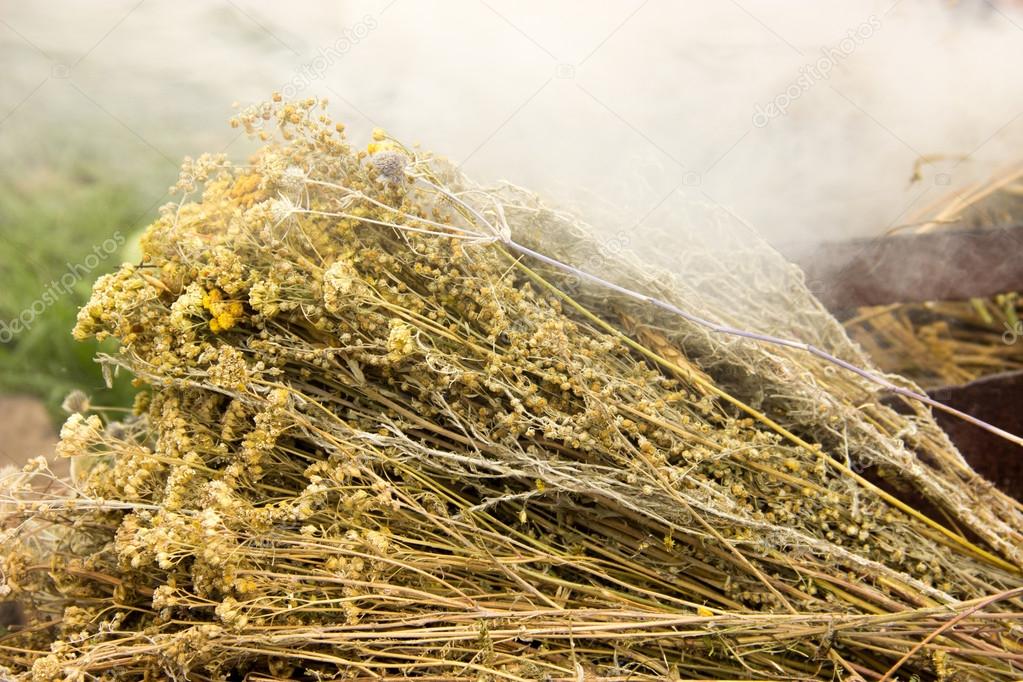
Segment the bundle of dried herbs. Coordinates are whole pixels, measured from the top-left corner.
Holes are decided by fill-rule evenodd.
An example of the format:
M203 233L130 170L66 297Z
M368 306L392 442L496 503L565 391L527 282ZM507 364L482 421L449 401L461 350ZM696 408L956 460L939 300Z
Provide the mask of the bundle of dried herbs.
M1019 678L1023 660L1023 509L970 470L921 404L908 400L900 411L883 404L878 385L804 350L727 336L628 294L637 291L719 324L802 339L855 366L870 364L802 285L799 273L748 234L687 233L684 250L635 257L608 251L590 228L514 186L478 187L441 160L376 133L368 149L356 149L311 100L250 108L234 121L268 142L247 166L209 155L183 165L177 202L165 207L143 239L144 260L99 280L74 333L120 340L120 353L103 361L133 373L141 390L132 416L97 409L72 415L63 429L60 454L72 459L75 478L41 487L45 463L3 477L3 588L20 602L28 625L0 637L0 663L10 678L30 680L135 680L426 679L437 680L889 679L994 680ZM599 269L619 290L559 266ZM494 233L514 236L516 252ZM927 500L919 511L900 500Z

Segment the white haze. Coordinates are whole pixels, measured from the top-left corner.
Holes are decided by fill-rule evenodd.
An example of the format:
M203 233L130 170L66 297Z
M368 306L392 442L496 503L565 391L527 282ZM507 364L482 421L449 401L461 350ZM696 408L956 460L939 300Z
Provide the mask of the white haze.
M283 87L304 96L326 96L355 139L365 138L373 125L451 157L479 180L508 179L601 217L606 230L639 234L672 212L720 205L776 242L879 234L952 189L1019 159L1023 134L1023 95L1018 74L1023 61L1023 15L1010 3L843 0L639 1L615 3L475 0L371 0L339 3L238 0L55 1L41 3L1 2L0 156L9 171L60 173L60 157L78 143L113 162L118 181L143 183L155 199L176 174L172 160L220 148L242 158L247 148L225 124L233 101L254 102ZM754 113L799 81L801 71L858 29L862 36L831 60L830 76L802 85L784 114L754 126ZM909 183L918 156L947 156L923 167L921 180Z

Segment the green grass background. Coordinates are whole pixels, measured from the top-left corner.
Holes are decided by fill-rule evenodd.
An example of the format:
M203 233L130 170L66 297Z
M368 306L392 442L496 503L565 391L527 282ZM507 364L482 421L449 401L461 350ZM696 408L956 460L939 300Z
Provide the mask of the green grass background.
M10 321L41 297L51 282L67 272L68 264L78 264L99 245L119 231L126 239L125 248L106 259L33 320L32 326L0 346L0 392L35 395L44 401L56 421L63 418L59 405L68 392L79 387L91 396L95 405L118 406L129 404L133 393L129 378L122 373L108 390L94 358L97 351L114 351L114 345L73 341L71 333L79 307L87 301L94 280L129 258L139 231L154 215L153 198L144 196L139 182L117 182L117 174L102 161L81 155L77 158L51 159L49 163L33 163L30 168L0 168L0 284L0 320Z

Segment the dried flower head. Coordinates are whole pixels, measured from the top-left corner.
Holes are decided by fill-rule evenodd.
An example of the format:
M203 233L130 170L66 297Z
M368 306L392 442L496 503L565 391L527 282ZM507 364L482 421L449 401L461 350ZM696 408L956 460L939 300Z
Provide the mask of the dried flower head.
M339 259L329 266L323 273L323 299L326 310L335 314L340 313L351 300L353 295L360 289L359 274L347 260Z
M303 169L297 166L289 166L284 171L280 180L280 185L283 190L288 191L299 191L303 189L307 180L307 174Z
M62 427L60 433L60 439L56 451L60 457L71 457L86 454L94 444L101 439L103 432L103 425L99 417L94 415L86 417L79 412L72 413Z
M382 178L389 182L396 183L402 183L405 179L405 170L409 163L409 157L402 152L390 150L392 151L380 151L371 155L369 159Z
M76 389L70 392L64 399L61 405L62 410L68 413L86 413L90 410L91 404L90 400L87 394L80 390Z
M287 197L283 196L270 201L270 212L272 220L276 223L282 223L291 217L297 209L293 202Z

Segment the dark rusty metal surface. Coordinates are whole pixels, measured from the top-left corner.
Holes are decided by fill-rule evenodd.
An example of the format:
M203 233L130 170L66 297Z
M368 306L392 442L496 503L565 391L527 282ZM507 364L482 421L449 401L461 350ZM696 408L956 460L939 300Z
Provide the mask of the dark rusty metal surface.
M1023 434L1023 370L988 376L966 384L935 389L929 393L935 399L1015 434ZM937 420L969 462L972 468L1007 493L1023 501L1023 449L995 435L938 411L934 411Z
M966 231L937 231L932 233L899 235L877 239L781 247L781 253L804 269L808 285L829 310L837 312L862 306L942 300L961 300L1023 289L1023 226Z
M24 625L24 619L19 605L14 602L0 602L0 635L6 630L13 630L20 626Z

